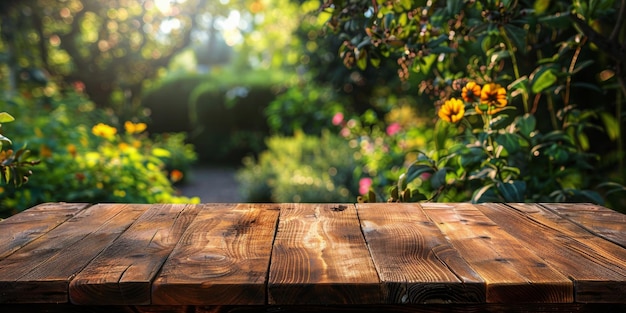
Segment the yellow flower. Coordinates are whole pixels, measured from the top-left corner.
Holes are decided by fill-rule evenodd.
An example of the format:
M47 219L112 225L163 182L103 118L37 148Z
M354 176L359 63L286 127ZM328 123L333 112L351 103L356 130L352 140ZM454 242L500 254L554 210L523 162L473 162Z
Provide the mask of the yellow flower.
M123 142L121 143L119 143L118 146L119 150L123 152L127 150L130 146L127 143Z
M462 99L467 102L472 102L480 98L481 94L481 86L472 81L469 81L462 89Z
M464 115L465 111L464 103L460 100L455 98L450 99L445 101L445 102L440 109L438 113L439 117L447 122L456 123L462 119Z
M130 134L140 133L146 130L147 126L145 123L134 123L130 121L126 121L124 125L127 133Z
M507 105L507 97L506 90L498 84L494 83L489 83L484 86L481 91L480 99L482 104L487 104L488 106L503 107Z
M108 139L112 139L116 134L117 133L117 129L111 126L107 125L103 123L100 123L92 127L92 133L97 136Z

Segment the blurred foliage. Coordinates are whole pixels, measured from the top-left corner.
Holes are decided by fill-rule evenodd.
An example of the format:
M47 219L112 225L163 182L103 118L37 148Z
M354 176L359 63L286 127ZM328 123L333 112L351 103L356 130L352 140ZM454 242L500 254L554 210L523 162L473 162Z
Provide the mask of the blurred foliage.
M317 85L313 83L307 84L299 84L289 87L285 92L281 94L265 108L264 112L267 117L267 122L270 129L273 133L290 136L298 132L302 132L309 134L320 135L323 130L331 126L331 118L336 112L343 111L350 106L346 102L341 100L340 96L329 87Z
M6 216L43 202L55 202L59 201L92 203L101 202L157 203L186 202L199 202L197 198L193 199L177 196L173 184L184 179L196 157L193 147L183 142L184 138L181 134L164 135L154 140L147 136L147 124L128 121L115 126L113 122L105 123L101 121L111 120L113 116L95 107L94 103L75 91L56 92L50 84L45 91L48 97L35 97L25 94L0 102L2 106L12 111L20 122L13 124L10 130L16 141L27 143L33 158L42 161L31 169L33 174L28 183L21 186L4 185L0 194L0 215Z
M251 63L265 68L285 61L283 56L293 59L294 52L288 53L289 37L293 28L297 25L296 8L289 0L264 1L260 0L230 1L179 0L169 1L137 1L121 0L99 1L70 0L66 1L46 0L34 0L12 1L0 2L0 13L2 41L0 48L0 58L10 60L12 76L22 79L37 80L44 83L53 79L61 86L79 82L84 84L86 93L100 107L113 108L122 119L128 119L141 114L141 91L145 80L162 77L171 61L185 48L193 50L199 65L209 68L227 63L234 53L232 46L238 45L236 58L243 68Z
M420 95L428 97L440 114L432 137L435 144L422 147L416 157L412 151L404 151L406 158L384 169L395 177L397 165L407 168L394 185L379 179L379 183L391 189L388 201L424 200L451 201L586 201L602 203L611 192L624 190L617 182L623 183L625 175L622 127L624 116L622 108L626 85L624 81L624 47L626 3L615 1L454 1L322 1L320 18L325 18L327 33L343 42L337 51L348 69L386 68L385 59L395 60L398 77L408 82L418 81ZM396 147L396 138L371 127L368 139L359 142L379 142L382 147ZM479 100L461 98L469 82L482 87ZM381 174L371 168L386 164L365 159L363 175L377 178ZM410 135L403 129L405 139L421 138L420 134ZM498 107L488 103L496 98L503 101ZM505 88L491 88L491 83L499 84Z
M12 149L5 149L6 144L12 145L12 140L0 133L0 178L2 182L6 184L12 184L13 186L20 187L29 180L29 176L32 175L31 167L39 163L39 161L30 159L30 151L23 147L15 151ZM0 131L3 124L15 121L15 118L7 112L0 112Z
M288 76L280 71L255 70L241 73L229 68L224 68L208 74L190 74L162 80L153 84L146 92L141 105L150 110L151 131L156 133L167 132L187 132L189 136L188 141L195 146L202 163L228 163L239 165L242 157L250 153L258 153L265 148L265 138L269 133L263 110L269 105L284 88Z
M258 158L248 157L243 160L244 167L238 171L237 176L244 201L249 202L353 202L356 194L356 183L353 171L356 164L353 159L353 154L355 150L346 145L342 139L325 131L319 136L307 135L298 131L293 137L273 136L267 140L267 150L261 153Z

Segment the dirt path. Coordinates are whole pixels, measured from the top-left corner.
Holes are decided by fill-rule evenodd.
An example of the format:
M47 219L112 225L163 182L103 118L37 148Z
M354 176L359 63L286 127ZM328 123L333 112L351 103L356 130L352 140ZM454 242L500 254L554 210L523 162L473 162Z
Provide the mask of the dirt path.
M202 166L198 166L193 169L191 173L190 181L179 188L182 194L189 197L196 196L200 197L202 203L221 203L242 202L242 201L235 178L236 168L229 168Z

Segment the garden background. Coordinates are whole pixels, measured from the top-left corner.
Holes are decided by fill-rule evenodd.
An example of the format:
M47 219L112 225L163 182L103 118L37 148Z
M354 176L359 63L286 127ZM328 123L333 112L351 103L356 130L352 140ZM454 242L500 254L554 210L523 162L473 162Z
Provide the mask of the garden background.
M179 195L196 164L236 167L241 196L245 202L461 201L486 202L594 202L625 212L624 126L626 6L625 1L540 1L276 0L27 0L0 2L0 104L2 131L0 213L3 218L44 201L141 203L196 202L200 200Z

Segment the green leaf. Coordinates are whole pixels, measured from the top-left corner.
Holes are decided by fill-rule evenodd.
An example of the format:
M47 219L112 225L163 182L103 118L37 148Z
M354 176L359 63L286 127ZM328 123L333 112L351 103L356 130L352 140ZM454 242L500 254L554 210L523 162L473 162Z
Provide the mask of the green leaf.
M525 195L526 189L526 183L523 181L511 181L507 182L501 182L497 183L497 188L500 193L503 197L505 202L524 202Z
M515 134L507 133L505 133L500 135L496 138L496 142L505 148L509 154L517 152L520 148L519 137Z
M472 200L471 198L472 203L489 202L502 202L502 199L499 198L496 193L494 187L496 186L493 184L488 184L476 190L472 196Z
M548 8L550 4L551 1L549 0L536 0L533 6L535 13L540 14L544 13Z
M527 31L523 29L512 24L507 24L503 27L507 35L520 52L525 52L526 50L526 43Z
M447 46L438 46L433 48L429 51L432 53L437 54L445 53L443 54L455 53L457 50Z
M367 68L367 59L368 61L367 55L367 51L365 50L355 50L358 51L358 52L356 56L357 60L357 65L359 69L364 70Z
M431 184L434 189L438 189L446 184L446 179L447 169L443 168L438 170L438 171L434 173L430 180Z
M532 134L535 130L536 126L536 119L533 115L529 114L524 114L526 115L520 116L518 117L515 122L520 134L527 139L530 139Z
M553 73L551 69L547 68L544 70L540 71L539 75L534 79L532 85L531 89L533 93L537 94L550 87L557 81L557 76Z
M15 120L15 118L8 113L4 112L0 112L0 123L6 123L11 122Z
M569 12L559 12L559 14L552 15L540 17L538 20L540 24L549 26L551 27L563 29L568 27L571 25L570 14Z
M612 115L610 113L606 112L601 112L600 116L604 124L605 129L609 138L614 141L620 137L620 129L618 120Z
M154 148L152 151L152 155L158 157L162 157L169 158L171 155L170 151L160 148Z
M0 135L0 141L4 141L10 143L11 143L11 140L10 139L6 137L1 134ZM0 142L0 147L1 149L2 145Z
M434 173L434 169L431 166L423 164L418 164L414 163L407 169L406 178L406 183L410 183L411 182L420 176L425 173Z

